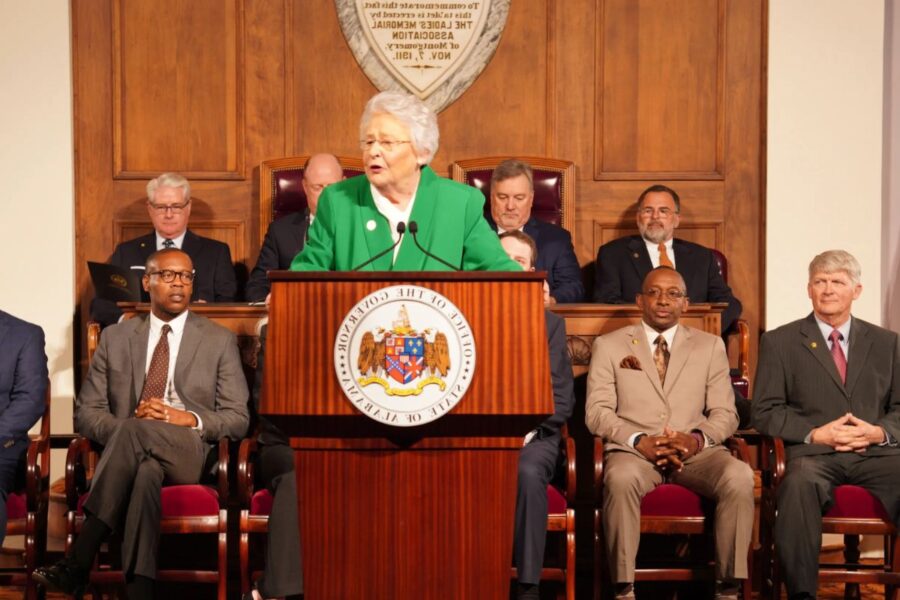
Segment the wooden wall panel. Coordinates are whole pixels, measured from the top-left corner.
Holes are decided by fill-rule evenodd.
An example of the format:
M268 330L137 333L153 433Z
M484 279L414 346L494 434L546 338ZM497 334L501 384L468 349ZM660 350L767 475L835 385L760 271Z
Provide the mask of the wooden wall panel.
M577 200L573 238L580 263L590 273L599 244L615 233L633 230L635 199L648 184L667 183L683 197L681 237L715 245L730 258L730 282L754 331L754 354L763 294L763 96L766 4L764 0L518 0L511 2L507 24L491 62L465 93L440 114L441 146L432 166L443 174L452 160L499 154L552 156L576 162ZM376 90L358 66L341 34L333 0L166 0L155 2L97 0L72 3L76 176L76 268L80 332L93 294L84 260L105 260L124 231L117 223L129 223L128 233L149 231L144 194L145 181L166 169L186 172L194 187L193 228L229 243L241 273L253 268L260 243L258 216L258 165L264 159L323 151L358 156L358 120L364 104Z
M241 92L242 26L242 4L237 0L156 0L149 2L114 0L113 5L113 109L115 173L116 177L151 178L163 171L178 170L190 178L237 179L243 177L243 96Z

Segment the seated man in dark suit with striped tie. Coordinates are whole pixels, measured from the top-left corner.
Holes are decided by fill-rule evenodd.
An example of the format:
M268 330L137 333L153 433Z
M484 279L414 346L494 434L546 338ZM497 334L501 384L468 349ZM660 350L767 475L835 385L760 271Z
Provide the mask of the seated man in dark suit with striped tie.
M89 500L84 505L86 520L69 556L52 567L35 570L34 578L51 589L81 597L97 551L113 529L122 530L122 557L129 600L153 599L161 508L160 497L162 484L192 484L200 481L208 453L221 438L243 438L249 425L248 390L234 334L225 328L187 310L195 275L189 255L177 249L164 249L149 256L142 282L150 297L151 312L105 329L76 403L75 419L77 432L105 447L93 477Z
M309 157L304 166L302 186L307 199L307 210L286 215L270 224L263 242L257 262L250 275L246 288L245 298L250 302L260 302L266 299L270 291L270 285L267 275L270 270L289 270L293 258L304 248L308 227L314 222L319 197L326 187L343 179L343 169L335 156L330 154L317 154Z
M117 246L108 262L123 268L143 270L144 264L150 255L158 250L169 248L181 249L190 257L196 270L196 276L190 301L197 302L233 302L237 297L237 284L229 247L224 243L197 235L188 229L191 210L191 186L187 179L176 173L164 173L147 183L147 209L154 231L148 234L122 243ZM104 326L115 323L121 318L121 311L114 302L96 297L91 304L91 319L99 322ZM148 301L146 294L142 294L142 301Z

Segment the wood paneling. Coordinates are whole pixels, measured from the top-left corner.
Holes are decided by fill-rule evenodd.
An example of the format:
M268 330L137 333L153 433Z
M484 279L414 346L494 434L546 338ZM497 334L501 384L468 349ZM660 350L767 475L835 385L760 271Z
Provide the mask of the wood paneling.
M113 82L114 172L116 177L149 179L163 171L176 170L193 179L238 179L243 177L243 116L242 69L243 9L240 0L156 0L152 2L132 2L113 0Z
M443 174L453 160L495 155L550 155L577 163L573 239L579 260L589 273L600 241L633 223L633 204L644 187L657 182L675 187L683 198L681 235L715 245L729 257L731 284L754 331L754 355L763 295L762 142L766 1L728 0L532 0L511 2L507 24L491 62L465 93L440 114L441 146L432 166ZM260 243L257 166L264 159L326 151L358 156L358 120L365 102L376 90L358 66L341 34L333 0L162 0L158 2L95 0L72 3L76 176L76 277L80 324L93 293L84 260L105 260L115 247L117 222L148 223L144 201L145 181L165 169L188 173L194 189L193 225L211 234L224 223L235 260L252 269Z

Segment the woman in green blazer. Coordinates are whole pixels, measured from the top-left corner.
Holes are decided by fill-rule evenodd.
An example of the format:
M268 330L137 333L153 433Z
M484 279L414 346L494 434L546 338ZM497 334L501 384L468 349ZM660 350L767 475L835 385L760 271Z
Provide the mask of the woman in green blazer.
M399 237L397 224L416 222L418 243L432 254L462 270L518 271L522 268L507 256L493 231L483 217L483 195L474 188L440 177L427 165L437 151L439 135L436 115L415 96L394 92L381 92L368 102L361 120L360 131L365 174L331 185L324 190L304 249L292 262L291 271L351 271L389 248ZM450 267L422 252L407 231L398 246L362 268L368 271L448 271Z

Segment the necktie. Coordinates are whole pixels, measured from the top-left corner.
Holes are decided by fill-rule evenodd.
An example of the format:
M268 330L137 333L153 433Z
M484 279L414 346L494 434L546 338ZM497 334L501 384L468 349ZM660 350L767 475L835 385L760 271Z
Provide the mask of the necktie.
M169 239L165 239L163 243L163 247L166 249L174 248L175 244L173 240Z
M831 332L830 337L832 343L831 348L831 353L836 367L841 379L842 383L846 384L847 361L840 343L843 338L842 334L836 329Z
M671 268L675 268L673 264L667 253L666 247L666 243L659 243L658 247L659 251L659 266L663 266Z
M168 377L169 359L169 350L168 335L171 331L171 327L167 324L162 326L160 338L154 350L141 395L140 401L142 402L151 398L163 398Z
M661 384L664 384L666 375L669 358L669 354L665 338L660 334L655 341L656 347L654 354L654 360L659 376Z

